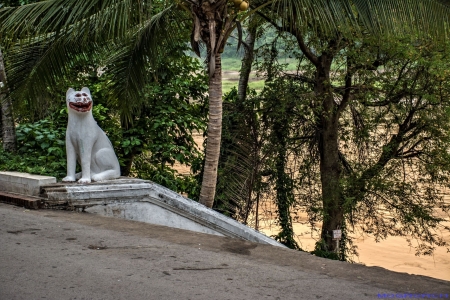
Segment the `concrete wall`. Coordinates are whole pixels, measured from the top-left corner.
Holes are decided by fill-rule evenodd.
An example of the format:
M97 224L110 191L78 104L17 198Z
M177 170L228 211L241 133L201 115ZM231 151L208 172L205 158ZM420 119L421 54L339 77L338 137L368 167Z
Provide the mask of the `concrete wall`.
M283 247L285 247L273 239L257 231L190 199L184 197L171 190L152 182L139 179L124 178L120 179L88 184L66 184L60 183L42 188L43 195L47 198L45 202L50 206L54 203L59 205L64 202L73 207L83 207L88 212L108 216L112 216L139 221L194 231L237 238Z
M155 204L148 202L138 201L140 202L120 203L114 203L107 205L96 205L92 207L86 208L86 212L93 213L105 216L116 217L124 219L139 221L148 223L176 228L209 234L224 236L217 231L174 212Z

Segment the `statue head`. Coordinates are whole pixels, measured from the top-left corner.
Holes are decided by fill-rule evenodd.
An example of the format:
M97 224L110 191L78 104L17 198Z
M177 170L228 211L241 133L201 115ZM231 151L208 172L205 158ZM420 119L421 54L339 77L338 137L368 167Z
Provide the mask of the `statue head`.
M66 93L66 100L69 111L70 110L80 113L86 113L91 111L92 107L92 98L90 92L90 91L87 87L83 87L80 91L76 91L72 88L69 88Z

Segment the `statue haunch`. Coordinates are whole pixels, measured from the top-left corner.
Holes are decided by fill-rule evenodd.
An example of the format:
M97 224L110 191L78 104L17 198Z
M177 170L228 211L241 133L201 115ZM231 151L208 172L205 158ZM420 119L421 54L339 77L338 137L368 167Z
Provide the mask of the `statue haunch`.
M92 98L88 88L84 87L79 91L69 88L66 94L66 99L68 110L68 122L66 134L67 170L67 176L61 180L64 182L72 182L79 178L78 183L88 183L92 181L100 181L114 179L120 177L120 166L111 143L106 135L97 124L92 115ZM75 174L76 164L77 160L80 163L82 172Z

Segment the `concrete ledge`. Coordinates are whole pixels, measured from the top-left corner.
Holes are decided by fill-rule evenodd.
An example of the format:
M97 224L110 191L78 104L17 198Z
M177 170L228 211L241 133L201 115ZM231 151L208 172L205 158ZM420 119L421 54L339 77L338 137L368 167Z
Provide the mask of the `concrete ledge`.
M184 197L164 187L149 181L138 179L122 178L120 179L82 185L74 183L69 184L61 183L45 186L41 190L41 197L47 206L60 205L64 203L69 206L85 208L87 212L94 213L105 216L110 216L194 231L244 239L250 241L283 247L285 246L261 233L190 199Z
M1 202L18 206L24 207L30 209L38 209L42 207L42 202L40 198L15 194L0 192L0 202Z
M27 173L15 172L0 172L0 191L8 193L15 193L28 196L32 196L37 197L40 193L40 186L49 184L56 183L56 178L48 176L35 175Z

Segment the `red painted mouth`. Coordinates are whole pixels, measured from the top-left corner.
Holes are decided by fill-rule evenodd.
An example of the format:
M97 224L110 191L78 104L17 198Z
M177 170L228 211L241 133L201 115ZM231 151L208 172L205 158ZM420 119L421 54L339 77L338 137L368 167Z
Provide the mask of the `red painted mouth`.
M82 103L84 102L69 102L69 107L74 110L80 112L86 112L91 110L92 106L92 102Z

